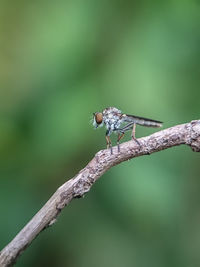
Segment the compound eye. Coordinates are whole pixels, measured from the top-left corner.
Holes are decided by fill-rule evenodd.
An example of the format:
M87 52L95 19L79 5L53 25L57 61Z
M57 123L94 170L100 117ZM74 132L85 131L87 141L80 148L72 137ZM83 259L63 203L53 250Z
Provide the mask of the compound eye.
M103 120L103 116L102 113L96 113L95 115L95 119L97 124L101 124Z

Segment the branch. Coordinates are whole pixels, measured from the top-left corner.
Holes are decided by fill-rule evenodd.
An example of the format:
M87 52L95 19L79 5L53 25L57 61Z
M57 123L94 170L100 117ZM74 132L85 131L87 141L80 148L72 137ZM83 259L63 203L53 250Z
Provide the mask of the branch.
M49 200L29 222L17 235L0 253L0 266L8 266L14 264L21 253L27 248L40 232L55 222L57 217L63 208L70 203L71 199L81 197L90 190L91 186L110 168L122 162L139 156L146 155L175 146L183 144L188 145L196 152L200 152L200 119L189 123L175 126L155 133L149 136L138 139L140 144L140 146L133 140L124 143L120 145L120 153L118 153L117 147L113 147L113 154L111 155L109 150L103 150L99 151L86 167L79 172L76 176L69 180L57 189L57 190Z

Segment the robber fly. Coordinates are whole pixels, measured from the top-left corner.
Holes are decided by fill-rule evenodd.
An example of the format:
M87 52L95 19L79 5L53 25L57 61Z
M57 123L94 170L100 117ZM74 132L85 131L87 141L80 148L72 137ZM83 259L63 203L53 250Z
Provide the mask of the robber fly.
M135 137L135 134L136 124L149 127L161 127L163 122L136 116L124 114L118 109L114 107L108 107L101 112L97 112L93 113L93 124L95 128L102 127L104 124L107 130L106 132L106 136L107 148L111 148L111 155L112 153L112 146L110 136L112 132L114 132L118 134L117 143L118 148L118 152L120 152L119 142L123 137L126 131L132 130L132 139L136 141L138 145L140 145L138 141Z

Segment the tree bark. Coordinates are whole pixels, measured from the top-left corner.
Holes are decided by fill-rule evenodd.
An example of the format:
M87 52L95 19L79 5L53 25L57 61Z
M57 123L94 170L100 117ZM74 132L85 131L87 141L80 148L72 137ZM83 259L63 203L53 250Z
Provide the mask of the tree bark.
M47 202L28 223L16 236L0 253L0 266L10 266L14 264L21 253L27 248L40 232L55 222L57 217L64 207L69 204L72 199L81 197L90 190L91 187L97 180L101 176L110 168L122 162L139 156L146 155L175 146L183 144L188 145L196 152L200 152L200 120L196 120L189 123L175 126L155 133L149 136L138 139L140 145L133 140L124 143L120 145L120 154L118 151L117 147L113 147L113 154L110 153L110 150L102 150L97 153L93 159L89 162L85 168L81 170L78 174L58 188L57 190Z

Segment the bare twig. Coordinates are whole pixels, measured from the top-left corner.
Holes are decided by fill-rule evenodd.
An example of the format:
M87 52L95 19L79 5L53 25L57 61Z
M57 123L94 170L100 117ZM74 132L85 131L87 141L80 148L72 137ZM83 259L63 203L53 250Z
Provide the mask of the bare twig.
M91 187L97 180L101 176L111 167L129 159L140 156L149 154L175 146L183 144L191 146L192 150L196 152L200 152L200 119L189 123L175 126L155 133L149 136L145 137L139 139L140 146L133 140L121 144L119 154L117 147L113 147L113 154L111 155L110 150L103 150L99 151L86 167L79 172L76 176L69 180L57 189L57 190L49 200L29 222L17 235L0 253L0 266L9 266L15 263L18 257L30 244L33 240L41 231L54 223L61 210L74 198L81 197L90 190Z

